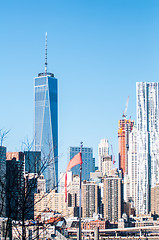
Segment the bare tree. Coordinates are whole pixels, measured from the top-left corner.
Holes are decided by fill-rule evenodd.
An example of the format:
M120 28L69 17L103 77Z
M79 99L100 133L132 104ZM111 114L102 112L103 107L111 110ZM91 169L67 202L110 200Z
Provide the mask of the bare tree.
M8 134L10 131L11 130L6 130L0 129L0 143L2 147L3 145L3 143L5 139L6 139Z
M19 221L22 230L21 232L17 231L17 238L24 240L26 239L26 228L27 230L26 220L33 219L34 215L34 208L35 204L37 204L34 200L34 194L38 192L38 182L42 174L47 167L51 164L50 155L45 157L45 158L41 164L41 159L38 159L36 153L30 149L32 149L32 143L30 144L28 140L24 143L23 142L24 149L19 156L15 157L14 155L10 157L10 160L7 160L7 165L6 180L7 178L6 190L7 202L6 200L7 208L7 217L8 219L6 229L6 236L7 238L11 220ZM54 187L57 188L57 185ZM49 151L52 152L52 150Z

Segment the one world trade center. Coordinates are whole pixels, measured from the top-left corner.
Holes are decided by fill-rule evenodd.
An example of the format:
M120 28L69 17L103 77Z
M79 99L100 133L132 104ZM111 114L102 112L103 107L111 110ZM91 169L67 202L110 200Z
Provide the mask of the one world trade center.
M41 172L43 173L46 180L46 188L47 192L57 187L58 181L58 84L57 80L54 76L54 74L47 71L47 34L46 32L45 55L45 73L39 73L37 78L35 78L34 83L34 151L41 151L41 160L42 158L41 167Z

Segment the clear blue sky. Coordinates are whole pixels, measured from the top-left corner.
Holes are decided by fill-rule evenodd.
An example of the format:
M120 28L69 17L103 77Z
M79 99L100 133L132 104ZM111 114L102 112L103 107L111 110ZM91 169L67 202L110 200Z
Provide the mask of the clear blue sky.
M97 163L97 154L98 144L101 138L107 138L113 146L117 160L118 152L118 139L117 135L118 121L122 116L128 95L130 97L127 115L136 121L136 81L159 81L159 0L133 0L74 0L16 1L7 0L0 3L0 99L1 106L0 115L0 128L11 130L5 143L8 151L21 151L22 143L26 138L33 139L33 120L34 116L33 93L33 80L39 72L44 72L44 58L45 32L48 32L48 70L54 73L59 81L59 170L64 171L67 165L67 150L69 146L79 145L80 141L84 141L84 146L93 147Z

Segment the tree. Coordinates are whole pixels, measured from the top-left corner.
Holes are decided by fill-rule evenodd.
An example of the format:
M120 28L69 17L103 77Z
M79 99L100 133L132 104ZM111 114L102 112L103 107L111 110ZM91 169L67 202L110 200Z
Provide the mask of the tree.
M33 219L34 207L36 203L34 200L34 193L41 191L39 184L42 174L47 167L51 164L51 160L49 156L44 159L41 165L41 160L39 152L31 151L32 147L27 140L24 145L25 147L23 152L7 154L7 166L6 177L7 181L6 185L7 205L7 216L8 220L6 230L6 236L7 238L9 228L9 224L11 220L20 221L22 229L21 233L17 231L17 232L20 235L16 237L25 240L26 238L26 230L27 226L25 222L28 219Z
M0 129L0 142L1 146L3 146L3 142L7 137L7 136L10 131L11 130L6 130Z

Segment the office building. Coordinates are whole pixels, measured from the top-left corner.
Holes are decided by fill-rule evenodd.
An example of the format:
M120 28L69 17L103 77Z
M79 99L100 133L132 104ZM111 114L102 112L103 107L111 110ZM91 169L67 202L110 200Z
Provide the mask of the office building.
M99 171L103 172L102 171L103 161L103 158L107 156L108 154L109 156L109 143L107 139L102 139L101 138L100 143L98 146L98 157Z
M103 198L104 212L104 218L105 218L112 222L118 222L122 215L122 198L123 200L122 180L123 179L119 178L118 174L111 175L113 176L105 177L104 180L104 194ZM113 174L113 171L112 172Z
M24 200L25 190L25 176L24 171L25 167L24 162L24 153L22 152L7 152L6 155L6 213L7 217L11 218L15 220L21 220L24 204L25 198Z
M90 178L90 172L94 172L95 170L95 162L93 156L93 149L91 148L86 147L82 147L82 163L83 161L82 168L82 180L89 180ZM69 160L71 160L74 156L80 152L80 147L69 147ZM79 175L80 173L80 165L74 166L71 170L74 176L75 175Z
M6 147L2 146L0 146L0 217L4 217L6 212Z
M26 173L25 176L25 198L24 207L25 219L31 220L29 219L34 219L34 211L35 205L34 198L34 194L39 193L43 193L43 195L46 191L46 182L43 175L39 175L36 173Z
M24 151L25 167L25 172L30 173L36 173L40 174L43 169L41 169L41 152L39 151L40 152L36 151Z
M137 114L137 155L138 167L137 174L138 172L137 179L137 193L138 197L137 202L137 214L147 214L151 209L151 190L159 181L159 135L158 131L159 115L159 97L158 90L159 92L158 83L154 82L149 83L143 82L136 82Z
M46 43L45 66L45 73L39 73L34 82L34 91L35 95L34 102L34 142L34 151L41 151L42 168L44 169L43 173L46 180L46 187L47 191L48 191L57 187L58 179L58 84L57 80L52 73L47 72L47 43Z
M126 120L128 119L121 119L123 120L119 120L118 125L118 133L119 151L119 169L122 170L123 174L124 177L126 173L127 175L128 173L128 158L129 140L129 135L132 130L134 125L134 121L130 120L132 119Z
M98 185L94 182L90 182L84 181L82 183L82 214L82 218L93 217L93 214L96 213L96 214L99 213L100 201L100 189Z

